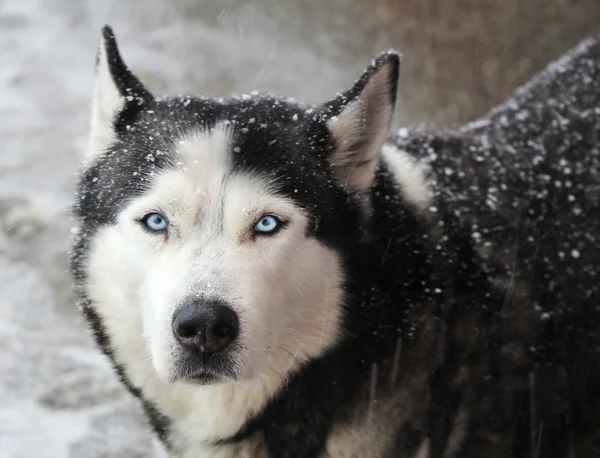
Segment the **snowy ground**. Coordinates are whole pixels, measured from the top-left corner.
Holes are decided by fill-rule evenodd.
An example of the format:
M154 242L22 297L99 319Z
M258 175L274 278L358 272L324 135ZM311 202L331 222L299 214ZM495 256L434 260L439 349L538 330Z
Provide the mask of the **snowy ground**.
M0 458L95 458L148 456L148 438L136 406L117 382L103 356L95 350L73 303L66 267L70 223L68 213L75 172L86 140L96 39L103 23L113 24L125 59L156 93L203 92L216 95L260 89L278 90L288 95L315 102L327 97L351 82L367 64L373 47L383 49L391 45L359 28L363 22L360 7L346 14L338 1L318 10L302 7L308 2L286 2L285 9L278 0L205 2L197 0L78 0L0 0L0 291Z

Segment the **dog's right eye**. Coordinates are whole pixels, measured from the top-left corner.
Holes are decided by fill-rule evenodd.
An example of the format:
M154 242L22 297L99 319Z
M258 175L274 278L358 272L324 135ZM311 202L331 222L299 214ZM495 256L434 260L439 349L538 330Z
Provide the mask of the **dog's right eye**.
M143 217L141 221L150 231L157 232L165 232L168 228L168 223L165 217L157 213L149 213Z

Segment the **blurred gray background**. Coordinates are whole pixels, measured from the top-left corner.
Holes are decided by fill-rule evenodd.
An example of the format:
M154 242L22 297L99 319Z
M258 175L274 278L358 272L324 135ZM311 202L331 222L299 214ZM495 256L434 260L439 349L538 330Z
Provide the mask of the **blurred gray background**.
M600 31L600 0L379 0L361 1L327 0L233 0L219 1L181 0L0 0L0 458L148 457L148 437L135 403L123 392L104 358L95 350L74 304L66 271L70 223L68 212L76 171L87 140L95 48L100 27L106 23L113 25L126 61L156 94L191 92L214 96L266 88L310 102L322 101L349 85L377 53L392 46L405 54L396 124L428 122L447 128L474 119L508 96L514 89L585 36Z

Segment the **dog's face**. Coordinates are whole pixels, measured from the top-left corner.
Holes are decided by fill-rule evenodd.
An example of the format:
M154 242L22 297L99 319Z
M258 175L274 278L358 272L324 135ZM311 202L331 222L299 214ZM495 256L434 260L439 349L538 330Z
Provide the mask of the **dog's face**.
M360 237L365 211L363 203L379 160L379 150L387 135L395 99L398 57L394 52L380 56L350 90L320 107L309 108L274 97L255 95L221 101L184 97L156 100L130 72L121 59L111 30L105 27L98 56L91 142L87 167L80 182L76 213L81 224L73 262L81 292L88 302L88 317L101 323L106 344L119 364L142 371L147 362L162 382L213 383L229 380L248 380L267 374L283 377L306 360L321 354L343 337L344 273L344 248Z

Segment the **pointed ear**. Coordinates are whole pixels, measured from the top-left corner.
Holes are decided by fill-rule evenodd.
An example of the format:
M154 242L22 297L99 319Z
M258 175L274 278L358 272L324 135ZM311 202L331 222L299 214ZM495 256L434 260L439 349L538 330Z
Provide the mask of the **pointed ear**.
M365 190L371 185L379 159L381 147L388 136L395 106L401 56L394 51L388 51L383 53L371 64L351 88L323 106L323 111L327 126L335 140L335 148L330 160L340 181L355 190Z
M92 105L92 120L90 144L87 154L87 159L92 159L97 156L103 154L115 139L120 130L125 128L124 122L126 117L131 115L145 104L153 101L153 96L131 72L126 65L121 57L113 31L109 26L104 25L97 50L93 100Z

